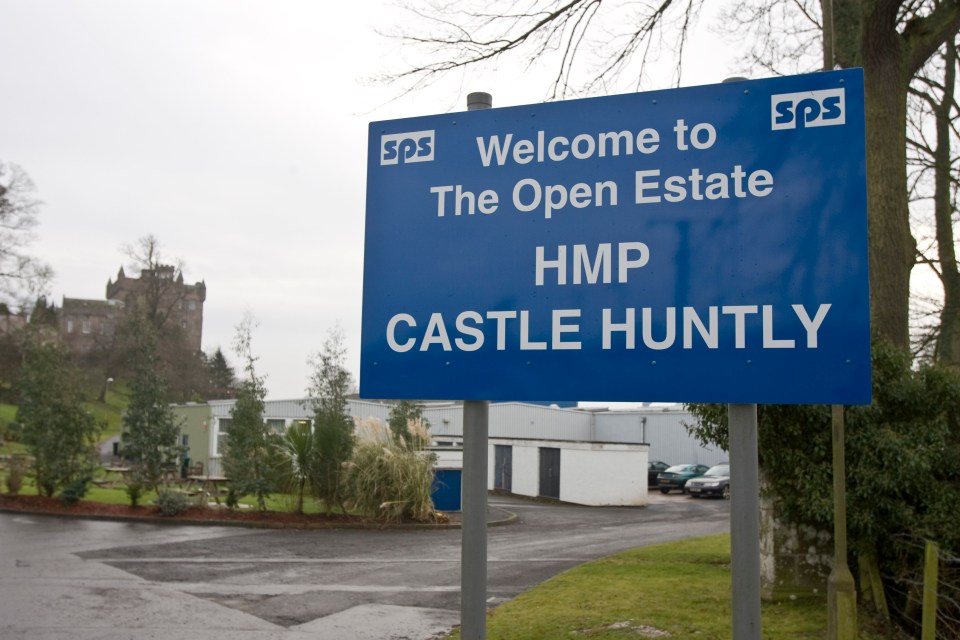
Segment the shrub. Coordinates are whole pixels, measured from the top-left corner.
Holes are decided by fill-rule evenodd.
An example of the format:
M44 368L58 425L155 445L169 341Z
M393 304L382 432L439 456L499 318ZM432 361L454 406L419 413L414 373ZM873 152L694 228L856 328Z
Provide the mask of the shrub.
M136 481L132 481L127 484L125 490L130 502L130 507L137 507L144 492L144 485Z
M190 498L184 493L176 491L162 491L158 495L156 504L161 515L170 517L178 515L189 509L192 505Z
M22 428L19 422L13 421L7 422L7 424L3 434L3 439L13 442L20 442L22 435Z
M433 457L425 452L412 449L391 439L389 428L382 424L364 421L359 430L361 436L347 465L347 479L350 499L356 508L368 515L387 522L400 522L406 519L430 521L437 517L431 497L433 474Z
M10 470L6 480L7 491L9 495L18 495L22 487L28 464L26 460L23 456L16 455L12 457L10 464Z
M278 460L277 467L280 486L285 488L288 492L294 496L292 508L296 513L303 513L304 498L314 476L312 463L314 442L313 433L309 424L294 424L276 441L275 450Z
M62 501L68 504L74 504L80 501L86 495L88 488L89 478L75 479L65 484L61 490L60 497Z

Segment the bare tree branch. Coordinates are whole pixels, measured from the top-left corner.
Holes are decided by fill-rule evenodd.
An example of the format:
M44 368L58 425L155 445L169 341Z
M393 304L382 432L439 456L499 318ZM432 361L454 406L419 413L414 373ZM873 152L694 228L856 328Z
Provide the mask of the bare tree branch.
M15 304L22 307L36 299L37 295L43 292L52 275L51 267L29 254L28 247L37 239L34 230L37 225L41 202L34 197L35 185L26 172L18 165L0 161L0 302Z
M467 0L459 3L436 2L403 7L416 25L384 34L395 39L413 54L414 62L401 70L380 76L378 81L404 84L406 92L425 87L447 74L491 64L508 54L526 60L528 67L537 64L552 68L548 99L593 94L613 86L623 86L619 81L629 78L631 89L646 74L646 66L667 50L675 57L678 82L683 48L705 0L659 0L639 3L596 0L527 0L523 2Z
M183 261L179 259L174 260L172 264L167 264L159 239L151 233L138 239L136 244L123 246L123 251L131 261L130 266L139 271L140 279L138 294L135 300L129 301L140 306L140 310L158 333L162 333L176 306L184 301L185 291L181 285L182 281Z

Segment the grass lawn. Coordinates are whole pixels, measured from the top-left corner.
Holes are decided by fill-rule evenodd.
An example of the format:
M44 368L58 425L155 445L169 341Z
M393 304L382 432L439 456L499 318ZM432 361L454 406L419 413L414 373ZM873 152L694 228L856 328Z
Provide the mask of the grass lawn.
M118 384L109 388L105 398L105 402L93 401L83 403L85 408L92 413L98 421L105 423L105 428L100 437L101 442L120 434L121 428L121 415L128 403L128 391L122 384Z
M487 616L487 639L492 640L545 640L565 638L618 639L650 637L656 629L668 633L662 636L675 639L730 640L732 625L729 534L640 548L580 566L556 577L502 605ZM825 599L812 599L764 605L762 613L763 639L768 640L788 640L821 639L826 637L827 607ZM861 634L861 640L880 640L881 636ZM458 631L451 638L460 638Z
M101 442L120 434L121 426L121 416L128 403L129 390L121 382L109 388L103 403L95 399L82 404L99 421L106 425L100 437ZM17 411L16 405L0 404L0 430L4 429L8 423L14 421Z
M14 421L17 410L17 406L6 404L0 404L0 428L5 428L8 423Z
M0 433L4 432L8 423L13 422L17 412L17 407L14 405L4 404L0 404ZM9 455L25 451L25 447L19 443L7 442L0 438L0 455Z

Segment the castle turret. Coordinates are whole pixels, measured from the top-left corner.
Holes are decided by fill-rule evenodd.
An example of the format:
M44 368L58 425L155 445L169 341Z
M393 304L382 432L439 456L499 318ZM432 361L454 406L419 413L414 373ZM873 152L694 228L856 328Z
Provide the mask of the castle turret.
M184 334L187 343L194 350L201 351L203 316L203 307L206 297L206 284L202 281L192 285L185 283L182 271L171 265L157 265L151 269L141 269L139 278L127 277L121 266L116 281L108 281L106 295L108 301L130 304L149 295L157 299L147 305L171 309L170 315L165 320L173 327L178 327Z

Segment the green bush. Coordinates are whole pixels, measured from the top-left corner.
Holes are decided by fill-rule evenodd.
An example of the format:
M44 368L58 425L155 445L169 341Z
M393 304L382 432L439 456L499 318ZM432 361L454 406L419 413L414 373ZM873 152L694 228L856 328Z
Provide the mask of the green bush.
M6 480L7 491L9 495L18 495L22 488L24 479L28 466L28 461L22 456L16 455L11 458L9 473Z
M7 424L2 435L4 440L11 442L20 442L22 435L22 428L19 422L13 421L9 421Z
M130 505L132 507L137 507L144 493L144 485L136 481L132 481L126 485L125 491L129 499Z
M189 509L192 505L190 498L184 493L177 491L162 491L158 495L156 504L161 515L170 517L178 515Z
M74 504L80 501L86 495L88 488L89 478L81 478L72 480L63 486L61 490L60 497L62 501L68 504Z
M15 496L19 494L23 484L23 472L12 466L6 479L7 495Z

